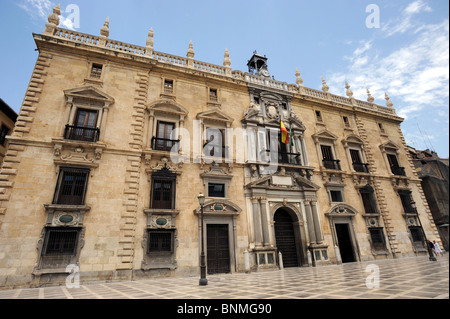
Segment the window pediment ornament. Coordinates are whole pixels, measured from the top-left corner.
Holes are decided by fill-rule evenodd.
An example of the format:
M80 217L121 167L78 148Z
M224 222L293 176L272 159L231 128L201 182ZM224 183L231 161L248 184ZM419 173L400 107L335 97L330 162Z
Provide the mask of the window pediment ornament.
M223 199L211 199L205 201L204 208L204 215L209 216L213 215L216 216L236 216L240 214L242 210L240 207L229 200ZM194 210L194 214L199 215L201 214L201 206L199 206Z
M170 114L181 116L185 116L184 117L188 115L189 111L179 103L169 99L161 99L152 103L147 106L147 110L156 114L157 113Z
M395 143L391 141L387 141L387 142L380 145L379 148L383 151L389 150L393 150L398 151L400 149Z
M198 113L197 115L197 119L210 122L218 122L223 123L227 125L227 127L230 127L232 122L235 120L220 110L214 109L215 110L210 110Z
M338 204L331 208L325 215L330 218L337 217L353 217L357 215L357 210L351 206L347 204Z
M352 145L350 144L364 145L364 143L362 139L357 136L353 134L346 136L346 138L342 140L342 142L344 145L345 146Z
M68 103L74 103L91 106L102 107L108 107L115 102L114 98L97 88L93 86L86 86L78 88L64 90L64 93L67 99Z
M338 139L338 138L336 135L326 129L312 135L312 137L315 141L317 144L319 141L320 140L332 140L334 141Z

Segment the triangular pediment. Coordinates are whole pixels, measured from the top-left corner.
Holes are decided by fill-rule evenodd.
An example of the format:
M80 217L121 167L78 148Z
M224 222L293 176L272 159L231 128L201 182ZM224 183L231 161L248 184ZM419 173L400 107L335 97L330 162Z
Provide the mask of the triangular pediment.
M338 138L336 135L331 132L327 130L323 130L319 132L312 135L312 137L316 140L320 139L337 140Z
M86 99L107 102L110 104L114 103L114 98L97 88L93 86L84 86L84 87L69 89L65 90L64 93L68 98L77 99Z
M349 135L341 142L345 143L362 144L364 144L363 140L357 136L352 134L353 135Z
M220 110L215 109L213 109L215 110L210 110L203 112L198 113L197 115L197 119L210 121L226 123L231 123L235 120Z
M178 103L172 100L165 99L161 99L159 100L154 102L147 106L148 111L153 111L159 113L182 115L186 116L189 113L188 110Z
M396 144L391 141L387 141L387 142L380 145L380 148L383 149L393 149L398 150L399 148Z

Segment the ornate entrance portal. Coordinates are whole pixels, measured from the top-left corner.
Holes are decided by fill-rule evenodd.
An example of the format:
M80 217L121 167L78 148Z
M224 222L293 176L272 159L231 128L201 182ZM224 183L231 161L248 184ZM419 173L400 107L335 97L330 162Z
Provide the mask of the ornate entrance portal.
M283 263L284 267L298 267L299 265L298 251L299 251L295 234L294 226L292 217L288 212L283 209L278 209L274 216L274 221L276 244L278 250L282 255Z

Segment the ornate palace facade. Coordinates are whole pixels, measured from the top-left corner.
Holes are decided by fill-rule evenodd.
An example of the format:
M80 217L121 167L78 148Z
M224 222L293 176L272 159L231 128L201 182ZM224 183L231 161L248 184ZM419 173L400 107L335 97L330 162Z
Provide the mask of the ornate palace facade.
M347 98L330 93L324 79L322 91L305 87L297 70L295 85L271 79L266 58L255 52L248 63L248 72L232 70L229 54L225 49L223 66L196 61L192 42L185 58L153 51L153 29L149 32L145 48L109 39L109 21L102 27L100 37L58 28L59 7L55 7L43 34L33 34L39 54L14 130L8 138L9 146L0 175L0 286L38 285L66 281L68 264L79 267L81 280L129 279L156 276L197 275L199 271L201 228L204 232L208 273L244 272L278 268L308 266L425 254L424 238L439 238L400 128L401 120L386 94L387 106L376 105L369 92L367 102L355 99L347 83ZM281 120L290 132L290 143L280 143L279 133ZM203 228L201 224L201 209L197 197L200 192L205 194Z

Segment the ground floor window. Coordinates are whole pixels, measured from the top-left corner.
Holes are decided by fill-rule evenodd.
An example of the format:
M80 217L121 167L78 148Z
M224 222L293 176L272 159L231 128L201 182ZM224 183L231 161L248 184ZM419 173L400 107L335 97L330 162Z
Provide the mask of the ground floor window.
M68 255L74 255L76 251L79 234L79 229L75 228L48 228L46 234L45 243L43 251L43 256Z
M173 252L174 231L170 230L148 230L148 253L155 252Z

